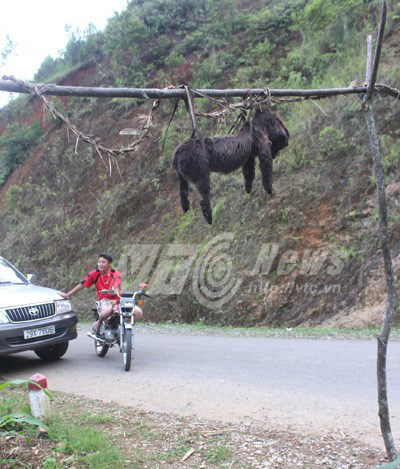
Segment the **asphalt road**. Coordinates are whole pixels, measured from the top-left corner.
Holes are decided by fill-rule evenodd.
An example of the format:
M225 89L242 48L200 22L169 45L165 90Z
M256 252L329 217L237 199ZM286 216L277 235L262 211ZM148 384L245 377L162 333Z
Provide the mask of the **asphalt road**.
M54 363L43 363L32 351L0 358L0 372L5 378L20 377L27 378L38 371L47 377L49 389L63 391L98 399L109 400L151 411L184 415L195 415L207 419L248 423L252 421L280 429L322 434L340 432L382 448L376 397L376 341L256 338L176 335L138 332L135 338L135 347L131 372L124 372L118 348L113 347L103 359L95 355L93 341L82 331L77 340L72 341L65 357ZM388 379L392 429L395 437L400 435L400 342L390 342L388 356Z

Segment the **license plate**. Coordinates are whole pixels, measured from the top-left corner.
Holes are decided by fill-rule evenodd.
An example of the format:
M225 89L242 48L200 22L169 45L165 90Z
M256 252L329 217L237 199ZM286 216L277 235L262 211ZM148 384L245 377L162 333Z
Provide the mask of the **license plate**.
M55 334L55 325L50 326L34 329L26 330L24 330L24 339L36 338L37 337Z

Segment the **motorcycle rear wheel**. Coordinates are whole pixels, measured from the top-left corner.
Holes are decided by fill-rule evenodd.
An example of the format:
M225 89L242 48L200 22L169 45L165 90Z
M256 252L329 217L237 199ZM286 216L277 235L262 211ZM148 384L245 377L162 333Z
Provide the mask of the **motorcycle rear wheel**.
M99 357L104 357L107 353L109 349L109 345L108 345L101 341L95 340L95 347L96 355ZM100 335L104 336L105 327L104 323L102 323L98 331Z
M122 350L124 369L125 371L129 371L131 366L132 354L132 330L130 329L124 329L123 336L122 345L123 343L123 350Z

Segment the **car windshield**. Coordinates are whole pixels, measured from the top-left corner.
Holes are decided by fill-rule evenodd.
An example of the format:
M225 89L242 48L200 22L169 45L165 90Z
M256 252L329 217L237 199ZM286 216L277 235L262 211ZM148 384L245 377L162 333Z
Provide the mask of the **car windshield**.
M26 283L27 281L21 273L20 273L10 264L3 258L0 257L0 285L7 284L17 284Z

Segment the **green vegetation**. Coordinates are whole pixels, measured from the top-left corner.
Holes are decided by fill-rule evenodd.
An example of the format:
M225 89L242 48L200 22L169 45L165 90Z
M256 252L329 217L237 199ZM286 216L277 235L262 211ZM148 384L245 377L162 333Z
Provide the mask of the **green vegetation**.
M90 62L94 62L99 61L103 57L102 52L102 48L104 40L103 33L98 33L94 25L89 24L86 30L82 31L78 28L77 30L71 30L70 26L66 26L66 30L69 35L69 40L64 51L62 51L61 56L55 59L50 56L46 57L34 77L34 81L39 82L52 82L56 81L64 75L72 70Z
M30 415L29 405L24 402L19 395L12 395L12 393L10 398L0 400L0 433L3 432L7 433L11 432L26 431L31 434L31 426L40 426L44 428L47 428L44 423ZM0 384L0 390L9 387L13 390L16 386L25 385L25 386L30 382L27 380L23 380L19 379L5 382Z
M39 121L35 120L30 126L22 126L17 123L10 124L0 138L0 186L4 183L7 177L11 174L13 170L24 162L28 158L31 151L40 141L41 133L41 129Z
M40 426L48 432L52 447L44 454L41 469L60 469L64 466L62 462L68 456L73 456L74 460L79 466L94 469L107 469L111 466L120 469L124 466L122 460L121 450L115 442L105 432L101 431L101 425L105 423L105 419L78 413L78 417L75 422L71 420L70 415L66 416L52 413L51 417L45 419L45 424L31 416L26 388L28 380L14 380L0 385L1 394L0 407L0 443L4 436L21 435L25 437L27 442L34 440L35 436L32 426ZM24 467L24 463L18 460L18 451L16 457L1 459L2 467ZM25 385L24 390L19 389L21 384ZM6 391L1 389L6 387L10 389Z
M36 270L40 283L61 289L74 286L94 263L99 250L109 250L118 260L126 245L154 244L164 248L168 243L203 245L222 232L234 234L229 250L234 275L243 281L238 297L213 312L194 299L190 274L181 294L150 299L147 319L154 321L204 321L208 324L298 326L312 310L314 322L352 307L366 285L362 272L379 265L379 240L376 234L377 211L374 206L374 181L367 133L359 98L354 96L296 103L279 103L279 111L291 133L290 144L274 162L275 198L265 196L257 167L252 195L244 192L242 174L212 175L213 226L204 226L197 191L190 192L191 211L182 214L176 178L171 168L171 156L177 144L190 136L191 126L183 102L175 114L167 136L163 139L174 104L164 99L155 116L152 137L137 151L111 159L112 173L110 178L108 157L100 159L97 153L56 124L48 131L37 162L26 168L22 182L8 187L1 206L0 251L25 272ZM365 74L366 34L376 32L381 2L377 0L260 0L254 3L235 0L134 0L111 19L103 33L89 27L84 31L69 31L70 39L61 57L45 59L35 78L40 82L52 82L67 76L84 77L85 85L159 87L184 83L193 87L264 87L277 88L344 87L356 79L362 84ZM265 279L250 274L264 243L279 243L279 257L288 249L301 253L323 246L344 261L341 273L333 277L326 274L300 278L299 282L341 286L341 294L318 296L288 293L275 296L273 302L260 292L253 296L252 287L257 282L277 287L288 280L277 273L277 261ZM123 128L139 129L150 104L144 99L129 99L55 98L56 107L64 111L75 125L109 147L126 145L129 138L118 133ZM42 140L30 113L33 103L23 96L0 112L0 183L24 162ZM399 181L399 109L396 101L376 95L374 106L387 185ZM397 0L389 0L387 26L379 80L399 89L398 37L400 12ZM220 122L198 116L198 129L204 136L227 134L237 115L233 114ZM73 299L75 308L86 318L91 306L91 293L86 291ZM388 201L392 238L400 228L400 217L394 197ZM219 108L212 100L196 99L196 111L207 112ZM178 265L179 259L171 262L172 270ZM157 258L150 274L156 270Z
M70 38L60 58L53 59L49 56L44 60L35 77L35 81L46 81L82 64L93 62L110 61L112 65L112 77L109 69L103 71L115 86L148 86L154 84L162 87L165 83L155 83L158 77L173 78L175 74L174 68L178 67L191 57L196 59L191 73L194 87L221 86L229 81L236 86L315 86L326 85L329 78L343 85L342 79L349 80L352 65L357 77L361 71L354 68L359 65L359 57L365 58L365 38L379 15L380 1L376 0L308 0L278 0L272 1L262 0L244 7L238 0L186 0L134 0L129 2L125 10L111 18L104 32L98 32L92 24L82 31L67 29ZM388 29L390 33L398 24L400 14L398 2L389 0Z
M212 463L215 463L220 464L227 460L229 457L230 453L229 449L218 441L216 445L208 450L206 453L207 460Z
M376 15L379 1L350 0L345 2L313 0L261 2L258 8L244 8L234 0L220 0L216 2L208 0L182 2L178 0L146 0L130 2L125 10L110 20L104 33L97 32L91 24L85 31L69 31L70 38L62 57L58 59L46 58L36 76L35 80L46 80L76 65L107 58L112 62L114 83L120 86L147 86L151 84L157 71L164 68L167 72L183 63L190 56L196 55L196 64L192 72L194 86L201 87L222 85L228 74L235 85L261 85L279 83L293 85L319 84L333 68L347 60L348 55L364 53L363 40L372 17ZM293 48L292 38L300 36L302 40ZM398 18L393 14L392 25ZM275 51L277 47L281 50L278 56Z
M264 326L258 327L243 327L221 326L214 326L206 324L204 319L190 324L178 323L153 324L151 323L137 325L138 331L152 331L178 333L192 335L202 334L209 335L259 337L303 338L330 339L334 338L341 339L362 339L371 340L376 339L380 331L379 327L365 328L358 329L334 327L308 327L302 326L282 328L277 328ZM398 326L392 329L392 338L396 340L400 339L400 329Z
M327 126L320 132L319 139L319 148L321 153L324 157L328 157L333 158L346 153L347 145L343 131L332 126Z
M0 426L0 463L2 468L9 469L29 467L36 467L40 469L60 469L70 467L81 469L101 469L129 467L135 469L144 467L161 468L166 463L172 466L191 467L198 467L204 462L212 469L222 469L235 460L241 467L245 467L246 456L239 449L235 449L233 441L228 441L231 432L215 431L215 422L209 429L205 422L186 421L176 416L170 417L160 414L153 414L114 404L108 404L62 393L52 393L52 414L46 420L47 438L38 438L32 423L37 426L37 421L30 416L28 395L26 387L27 379L3 383L0 387L0 422L11 412L23 412L26 416L26 421L12 422ZM188 461L184 465L182 460L185 456ZM246 442L250 433L245 432Z
M118 469L124 467L121 449L116 441L103 431L101 429L102 422L96 424L93 420L87 425L76 425L62 421L58 415L48 420L50 439L62 449L63 453L74 455L76 461L89 468L96 469L107 469L112 466Z
M2 48L0 52L0 57L1 55L0 61L0 65L3 65L7 59L7 58L12 52L14 48L14 45L12 41L8 35L6 35L6 43Z

